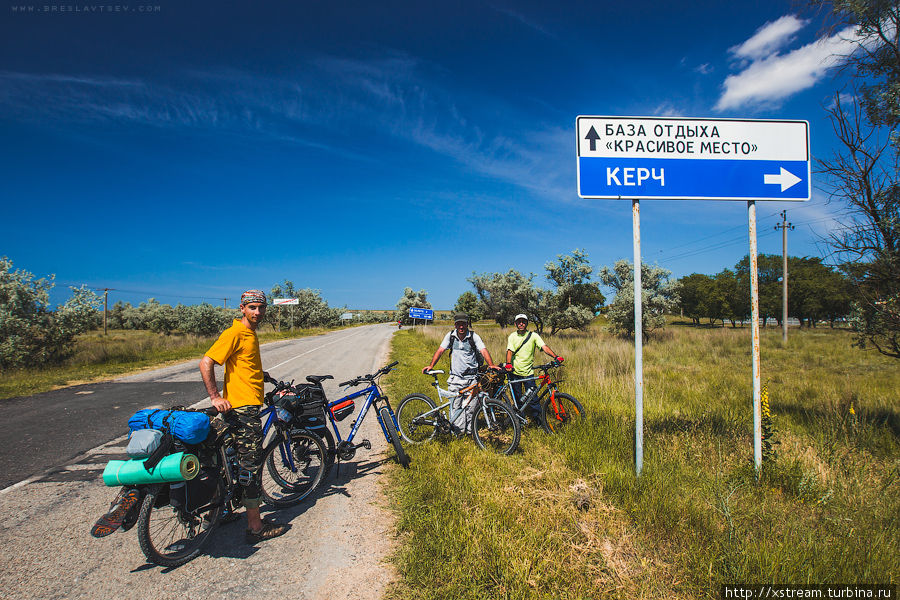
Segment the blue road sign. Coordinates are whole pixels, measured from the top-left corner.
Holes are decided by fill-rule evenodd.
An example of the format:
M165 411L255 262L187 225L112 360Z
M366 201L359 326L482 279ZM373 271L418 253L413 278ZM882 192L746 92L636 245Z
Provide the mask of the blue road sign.
M804 121L713 120L629 117L582 117L575 122L578 135L578 194L584 198L666 199L809 200L811 192L808 123Z
M432 309L416 308L409 308L409 317L411 318L418 319L433 320L434 318Z

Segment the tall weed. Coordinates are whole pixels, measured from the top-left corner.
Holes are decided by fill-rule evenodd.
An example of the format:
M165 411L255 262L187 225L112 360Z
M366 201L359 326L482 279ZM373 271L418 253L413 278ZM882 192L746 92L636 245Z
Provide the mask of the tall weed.
M780 331L762 331L762 374L769 382L769 402L779 444L778 457L756 472L752 460L752 392L749 329L676 327L644 346L644 470L639 478L634 475L634 396L633 345L596 328L544 339L566 359L563 389L583 401L589 419L555 437L533 428L524 430L520 451L509 458L484 455L468 439L410 447L413 469L392 471L403 544L395 559L403 577L391 594L398 598L713 598L723 583L896 583L900 575L900 438L900 415L897 404L900 374L897 361L853 348L849 333L837 330L792 331L789 346L782 346ZM446 328L430 327L427 333L403 330L394 337L393 358L403 363L387 382L395 400L412 391L431 392L427 379L417 371L428 362ZM498 363L505 354L506 331L489 324L477 328Z

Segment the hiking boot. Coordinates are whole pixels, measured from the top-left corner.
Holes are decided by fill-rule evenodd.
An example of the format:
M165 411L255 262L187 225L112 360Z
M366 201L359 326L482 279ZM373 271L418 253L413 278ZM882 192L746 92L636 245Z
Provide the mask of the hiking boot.
M283 535L290 529L290 525L282 524L278 524L264 519L262 529L257 533L247 529L245 533L245 543L251 545Z
M130 488L122 491L114 502L109 512L98 519L96 523L92 527L90 532L93 537L101 538L109 535L116 531L126 519L133 508L135 508L140 499L140 491L134 488Z

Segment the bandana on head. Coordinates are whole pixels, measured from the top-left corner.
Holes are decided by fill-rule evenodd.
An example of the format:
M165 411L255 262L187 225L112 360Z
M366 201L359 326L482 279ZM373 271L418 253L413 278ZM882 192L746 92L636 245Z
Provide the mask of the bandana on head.
M241 307L247 304L254 303L267 304L266 297L263 291L257 290L248 290L243 293L241 297Z

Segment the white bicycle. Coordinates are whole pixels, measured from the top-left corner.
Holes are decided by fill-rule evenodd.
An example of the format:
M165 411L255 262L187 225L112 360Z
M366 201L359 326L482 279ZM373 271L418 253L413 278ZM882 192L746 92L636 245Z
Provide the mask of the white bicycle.
M433 377L432 385L438 392L439 406L428 395L420 393L409 394L400 402L397 412L397 417L400 433L404 440L412 444L420 444L432 439L437 435L460 437L471 434L479 448L507 455L512 453L517 449L520 437L520 428L514 410L505 402L487 397L478 381L457 393L441 388L437 376L443 374L444 370L430 370L424 373ZM480 404L475 408L470 431L464 431L452 424L459 411L469 410L472 402ZM450 407L459 396L464 396L461 408L455 410Z

